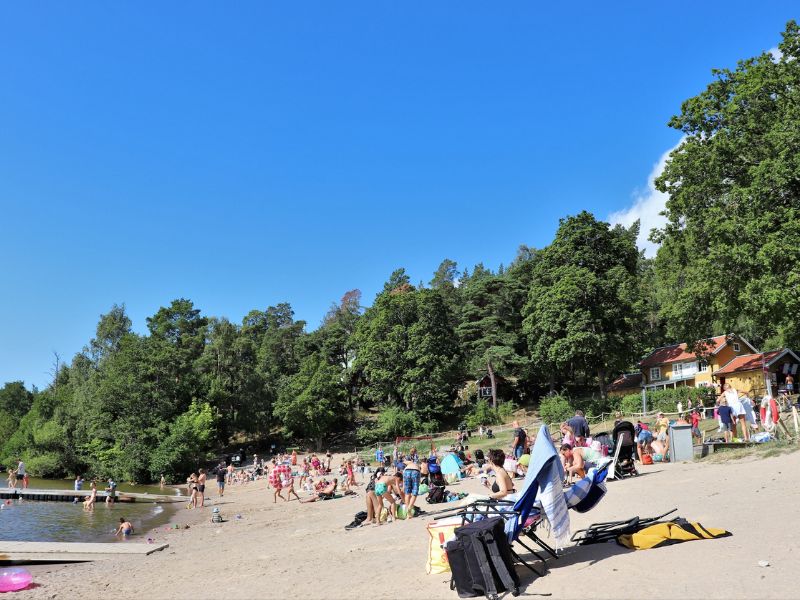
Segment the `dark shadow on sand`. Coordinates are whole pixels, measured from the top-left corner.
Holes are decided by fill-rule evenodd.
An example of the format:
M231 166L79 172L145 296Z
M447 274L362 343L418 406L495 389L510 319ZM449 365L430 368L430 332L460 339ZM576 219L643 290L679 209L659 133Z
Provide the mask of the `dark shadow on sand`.
M602 560L616 555L629 553L634 551L615 543L603 543L578 546L572 546L565 549L558 559L549 558L544 565L531 554L527 553L520 553L522 558L538 569L554 570L571 565L583 563L588 567ZM520 586L521 596L550 595L548 594L536 594L534 586L529 592L527 588L536 582L540 578L522 565L518 564L516 570L520 577L521 584ZM520 550L518 545L515 549Z

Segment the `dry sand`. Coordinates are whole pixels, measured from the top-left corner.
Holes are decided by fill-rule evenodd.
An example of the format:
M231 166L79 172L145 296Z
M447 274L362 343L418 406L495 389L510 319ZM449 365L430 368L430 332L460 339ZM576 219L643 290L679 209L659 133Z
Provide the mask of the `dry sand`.
M40 566L34 569L37 588L15 594L13 598L148 598L203 599L295 598L300 599L337 598L378 600L384 598L457 599L447 584L450 576L425 574L428 518L343 530L365 503L362 496L302 505L296 501L274 504L263 480L227 490L223 501L214 501L203 511L181 511L174 521L191 525L190 529L155 535L171 544L168 549L146 557L122 557L118 560L65 566ZM641 516L655 516L677 507L677 514L708 526L728 529L735 535L725 539L689 542L664 548L633 552L614 544L568 548L559 560L550 561L550 570L544 578L535 578L520 566L524 596L546 595L555 598L800 598L798 482L800 452L771 458L712 464L670 464L645 467L645 476L610 483L607 496L595 510L583 515L571 513L573 531L594 522ZM209 522L212 506L219 506L227 522L220 526ZM453 489L480 491L477 481L469 480ZM770 567L758 567L760 560L769 561Z

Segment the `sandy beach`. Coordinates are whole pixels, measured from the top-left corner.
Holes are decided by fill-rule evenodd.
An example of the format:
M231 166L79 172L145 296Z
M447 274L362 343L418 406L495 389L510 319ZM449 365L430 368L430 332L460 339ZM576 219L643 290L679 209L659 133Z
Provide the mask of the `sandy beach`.
M191 528L138 536L141 542L149 535L169 542L170 548L147 557L121 557L117 560L73 565L34 566L36 587L14 595L21 599L94 597L135 598L215 598L238 599L265 598L366 598L454 599L458 596L448 588L449 575L426 575L427 527L431 517L345 531L354 514L364 507L363 495L303 505L296 501L274 504L263 480L229 488L220 502L213 488L207 509L179 512L173 521ZM748 458L733 462L653 465L645 468L642 477L610 482L607 496L595 510L583 515L572 513L572 531L594 522L657 515L677 507L676 514L709 527L728 528L734 535L725 539L689 542L664 548L634 552L613 544L568 548L559 560L550 561L547 576L538 579L519 566L524 596L571 598L797 598L797 564L800 552L798 537L796 475L800 470L800 452L763 459ZM476 480L467 480L451 489L478 492L482 489ZM216 526L210 519L213 506L218 506L227 522ZM422 500L422 509L435 510L443 505L429 506ZM769 561L769 567L759 567L758 561Z

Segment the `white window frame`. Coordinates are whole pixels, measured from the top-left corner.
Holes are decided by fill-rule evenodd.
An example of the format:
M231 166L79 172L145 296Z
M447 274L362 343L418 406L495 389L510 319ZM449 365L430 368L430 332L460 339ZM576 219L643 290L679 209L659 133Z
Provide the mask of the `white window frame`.
M660 381L661 379L661 368L659 367L651 367L650 370L650 380L653 381Z
M709 364L708 362L703 360L699 362L698 371L699 372L708 372L709 370Z
M733 344L733 348L734 352L740 352L740 348L741 348L740 344L738 342L734 342Z

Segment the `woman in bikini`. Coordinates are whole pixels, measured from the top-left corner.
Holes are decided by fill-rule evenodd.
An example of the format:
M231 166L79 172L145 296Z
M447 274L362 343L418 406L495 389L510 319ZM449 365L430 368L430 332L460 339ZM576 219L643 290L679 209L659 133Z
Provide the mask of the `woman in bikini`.
M84 501L84 509L89 511L93 510L96 501L97 493L97 486L96 481L92 480L91 487L90 496L86 497Z
M506 459L505 453L499 449L493 449L489 451L489 459L492 465L492 469L495 475L495 480L491 486L490 498L499 500L504 498L515 491L512 479L503 466Z

